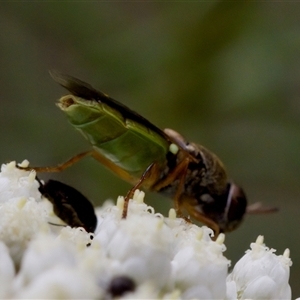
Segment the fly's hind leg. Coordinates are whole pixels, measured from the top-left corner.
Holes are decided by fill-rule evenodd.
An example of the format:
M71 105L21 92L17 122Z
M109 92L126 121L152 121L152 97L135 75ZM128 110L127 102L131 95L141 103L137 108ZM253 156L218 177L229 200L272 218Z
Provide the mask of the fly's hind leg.
M94 151L95 150L90 150L78 154L74 156L65 162L56 166L40 167L32 167L30 166L26 167L22 167L18 165L16 166L20 169L28 171L34 170L37 172L60 172L71 166L82 159L87 156L93 155Z

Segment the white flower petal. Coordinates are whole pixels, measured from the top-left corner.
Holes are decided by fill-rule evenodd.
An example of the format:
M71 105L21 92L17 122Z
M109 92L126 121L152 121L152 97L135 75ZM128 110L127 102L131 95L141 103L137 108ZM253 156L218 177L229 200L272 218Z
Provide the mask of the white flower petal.
M229 281L231 282L227 282L226 285L227 289L226 294L226 300L236 300L238 298L237 293L236 283L233 281Z
M4 164L1 166L0 181L0 203L5 202L10 199L15 198L30 198L30 197L41 200L41 195L38 189L39 185L37 181L35 181L35 172L30 172L21 170L16 167L16 162L12 162L8 164Z
M9 247L10 253L14 261L18 264L20 261L23 253L31 239L33 239L36 234L41 231L49 232L49 226L47 223L47 213L41 208L34 198L14 198L0 205L0 239Z
M63 265L55 265L54 267L44 272L33 281L28 284L25 288L15 295L16 298L35 299L101 299L102 292L89 274Z
M15 275L15 270L13 262L9 254L9 251L6 245L1 241L0 242L0 299L7 298L7 297L11 288L12 283Z

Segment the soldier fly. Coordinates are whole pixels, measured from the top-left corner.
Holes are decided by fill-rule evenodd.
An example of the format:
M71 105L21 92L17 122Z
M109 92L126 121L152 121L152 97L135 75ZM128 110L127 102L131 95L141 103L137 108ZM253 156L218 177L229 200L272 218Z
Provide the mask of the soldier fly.
M170 129L161 130L149 121L134 111L84 82L73 77L55 72L50 73L55 81L71 93L60 98L57 105L66 116L71 125L80 132L92 146L91 150L78 154L66 162L55 167L29 168L34 169L38 172L56 172L64 169L86 156L92 156L115 174L133 185L126 197L122 216L126 219L129 200L135 190L141 187L167 196L174 199L176 212L179 216L183 216L182 212L187 212L189 216L203 223L213 229L216 236L221 232L228 232L234 230L241 222L246 212L256 213L274 210L272 209L262 209L256 206L247 206L247 201L243 189L230 180L220 159L213 153L201 145L186 141L180 134Z

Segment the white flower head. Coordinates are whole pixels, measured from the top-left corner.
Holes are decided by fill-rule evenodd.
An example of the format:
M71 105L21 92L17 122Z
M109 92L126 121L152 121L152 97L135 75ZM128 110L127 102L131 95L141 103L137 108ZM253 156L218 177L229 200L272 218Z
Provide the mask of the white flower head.
M48 212L40 205L41 195L38 189L38 184L35 180L35 172L24 171L17 168L15 162L13 162L6 165L2 165L0 176L0 221L0 239L8 246L11 256L17 265L20 261L23 253L31 239L40 231L48 231L49 227L47 220Z
M15 198L33 198L37 200L37 201L41 199L41 195L38 189L39 184L35 179L36 175L35 171L25 171L17 168L15 161L6 164L2 164L1 168L0 179L0 203L5 202L10 199ZM29 162L25 161L21 164L24 166Z
M45 198L41 199L39 184L35 179L35 173L17 169L15 162L2 166L0 176L0 297L9 299L28 298L55 298L64 299L79 298L102 299L139 299L143 298L162 299L257 299L292 298L288 281L291 262L287 249L282 256L276 256L273 250L264 246L262 237L256 241L236 265L231 274L227 276L230 262L223 254L226 248L224 244L224 235L220 234L216 241L212 241L212 230L204 226L199 227L176 217L175 210L170 210L169 217L165 218L143 202L144 193L137 190L129 203L127 218L122 220L124 197L119 197L116 205L110 202L96 209L97 227L94 234L88 233L82 228L61 227L57 226L54 231L47 222L54 220L52 206ZM15 264L19 268L16 275ZM23 167L29 163L24 161Z
M203 239L200 233L194 232L194 240L190 236L188 240L190 242L185 241L184 245L177 253L172 261L175 286L185 291L183 294L184 299L198 298L203 299L218 299L223 297L226 292L226 279L228 268L230 261L223 256L223 252L225 248L223 245L223 235L215 242L211 240L208 242L205 237L211 233L209 229L206 233L207 228L202 226L203 234Z
M13 198L4 203L0 207L0 238L9 248L12 257L17 264L18 264L24 251L27 247L29 243L39 231L49 231L49 226L47 223L47 214L36 201L34 198Z
M274 254L275 250L273 249L269 249L263 242L263 237L259 236L256 241L257 242L250 244L251 250L247 250L245 255L237 262L232 272L228 277L228 282L235 282L238 299L291 299L291 290L288 283L289 277L289 269L292 263L289 257L289 250L286 250L283 255L278 256Z
M137 282L154 281L157 286L163 286L167 282L171 272L170 254L168 246L170 239L170 231L164 223L162 218L154 214L154 210L146 205L142 200L144 196L144 192L136 191L134 196L129 205L128 215L126 219L121 219L122 205L117 209L107 208L110 213L102 213L102 219L97 228L95 240L100 242L105 248L107 255L115 260L113 275L125 274L133 279ZM109 232L108 236L105 232Z

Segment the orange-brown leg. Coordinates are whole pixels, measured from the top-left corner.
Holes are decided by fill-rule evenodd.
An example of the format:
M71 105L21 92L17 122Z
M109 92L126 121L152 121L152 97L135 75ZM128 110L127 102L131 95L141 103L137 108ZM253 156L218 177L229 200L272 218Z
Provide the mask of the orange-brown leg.
M168 175L168 176L156 184L153 188L156 192L167 186L171 184L176 180L179 179L179 181L177 189L175 194L174 199L176 214L180 217L184 219L188 222L190 222L190 220L183 216L183 215L180 208L181 206L180 200L183 189L186 176L189 163L190 163L190 158L186 156Z
M85 157L93 154L94 150L90 150L78 154L74 156L65 162L56 166L44 167L32 167L30 166L26 167L16 166L20 169L28 171L33 170L34 170L37 172L60 172L67 168L71 166Z
M124 200L124 205L122 214L122 218L126 218L127 216L128 207L129 201L133 197L135 190L139 189L139 188L149 176L153 167L154 167L155 163L152 163L144 172L139 180L128 192Z
M198 221L199 221L205 225L206 225L214 231L214 237L212 237L213 240L217 240L216 239L220 233L220 229L217 223L216 223L209 218L208 218L204 215L194 209L192 208L194 207L190 207L190 209L188 209L189 214L195 219Z

